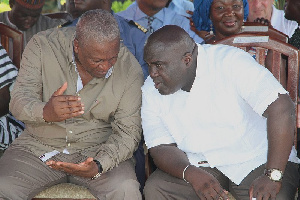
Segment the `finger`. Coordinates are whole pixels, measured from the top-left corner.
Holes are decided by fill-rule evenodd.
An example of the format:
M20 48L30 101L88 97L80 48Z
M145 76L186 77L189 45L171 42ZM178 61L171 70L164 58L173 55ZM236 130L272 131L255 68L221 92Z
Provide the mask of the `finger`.
M52 94L54 95L52 96L58 96L63 94L67 88L67 82L66 82Z
M253 196L253 186L251 186L249 190L249 196L250 198L248 199L252 200Z
M84 113L84 107L65 107L67 108L62 108L60 111L61 116L76 115L76 116L80 115Z
M73 173L79 171L80 169L77 164L65 162L57 162L56 165L57 163L57 167L61 170L66 172L67 173Z
M260 193L259 192L256 196L257 197L254 196L255 199L256 197L256 200L263 200L263 195Z
M59 117L59 121L61 121L75 117L79 116L85 113L83 112L85 111L78 111L80 112L75 112L67 114L61 114Z
M272 196L270 194L266 194L262 196L262 199L265 200L270 200L268 199Z
M186 13L189 13L187 14L193 15L193 11L187 10L186 9Z
M85 160L86 164L88 164L88 165L93 163L94 161L95 160L91 157L87 158L86 162Z
M84 161L78 164L80 166L90 167L94 162L93 160L95 160L91 157L88 158Z
M270 199L272 200L276 200L277 193L273 190L272 190L270 195Z
M79 107L77 108L83 108L84 106L84 104L79 100L64 100L60 98L60 105L58 105L62 108L61 109L67 108L71 108L71 107L75 108Z
M198 193L198 198L199 196L200 200L206 200L206 198L202 193Z
M52 160L49 160L44 163L50 167L56 162Z
M81 103L81 98L77 96L71 95L58 95L60 96L55 96L57 100L58 101L62 102L66 102L70 101L74 102L78 101L77 102Z
M218 193L221 198L221 199L226 200L230 199L228 197L228 191L224 190L222 190L218 192Z

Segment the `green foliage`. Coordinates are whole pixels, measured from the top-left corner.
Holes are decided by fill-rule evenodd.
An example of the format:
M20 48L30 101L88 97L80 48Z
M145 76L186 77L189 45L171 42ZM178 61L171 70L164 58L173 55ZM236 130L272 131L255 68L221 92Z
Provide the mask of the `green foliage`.
M123 3L119 1L114 1L112 4L112 9L115 13L125 10L128 6L132 4L134 2L131 0L125 0L127 1L123 1L125 2Z
M9 4L9 0L0 0L0 3L3 4L7 4L8 5Z
M0 0L0 12L2 12L11 10L10 6L9 5L8 0L6 1L8 2L4 2L4 0Z
M275 0L274 3L275 7L280 10L283 10L284 9L285 1L286 0Z

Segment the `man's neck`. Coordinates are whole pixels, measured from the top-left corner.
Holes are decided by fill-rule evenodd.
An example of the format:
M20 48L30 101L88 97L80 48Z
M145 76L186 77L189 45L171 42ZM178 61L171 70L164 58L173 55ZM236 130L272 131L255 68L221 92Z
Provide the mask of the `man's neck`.
M156 8L158 9L151 8L144 4L140 1L137 1L137 3L139 7L140 10L148 16L151 16L149 17L153 16L161 10L163 8Z

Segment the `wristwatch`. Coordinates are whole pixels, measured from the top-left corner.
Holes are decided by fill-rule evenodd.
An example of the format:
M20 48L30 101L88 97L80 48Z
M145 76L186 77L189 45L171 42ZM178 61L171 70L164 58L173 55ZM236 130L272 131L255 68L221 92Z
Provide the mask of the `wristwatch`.
M90 179L93 180L94 180L100 177L102 173L103 169L102 166L98 160L92 160L97 164L98 168L98 173L94 176Z
M277 169L265 169L264 172L265 175L269 177L272 181L278 182L282 180L283 174L283 172L281 170Z

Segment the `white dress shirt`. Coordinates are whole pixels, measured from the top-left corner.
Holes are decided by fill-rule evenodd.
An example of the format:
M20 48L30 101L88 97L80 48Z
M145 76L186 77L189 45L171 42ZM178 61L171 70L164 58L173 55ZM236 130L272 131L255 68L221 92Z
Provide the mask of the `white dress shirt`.
M286 94L287 92L268 70L260 65L247 53L237 48L221 45L198 45L197 74L191 91L187 92L180 90L170 95L161 95L155 87L152 80L149 76L142 87L143 96L142 109L142 125L146 144L148 148L164 144L176 143L179 149L185 152L191 164L195 166L205 166L216 167L235 183L239 184L253 169L267 162L267 147L268 149L266 118L262 116L267 107L278 98L278 94ZM295 148L290 157L292 161L297 162ZM208 161L209 165L197 164L201 161Z

